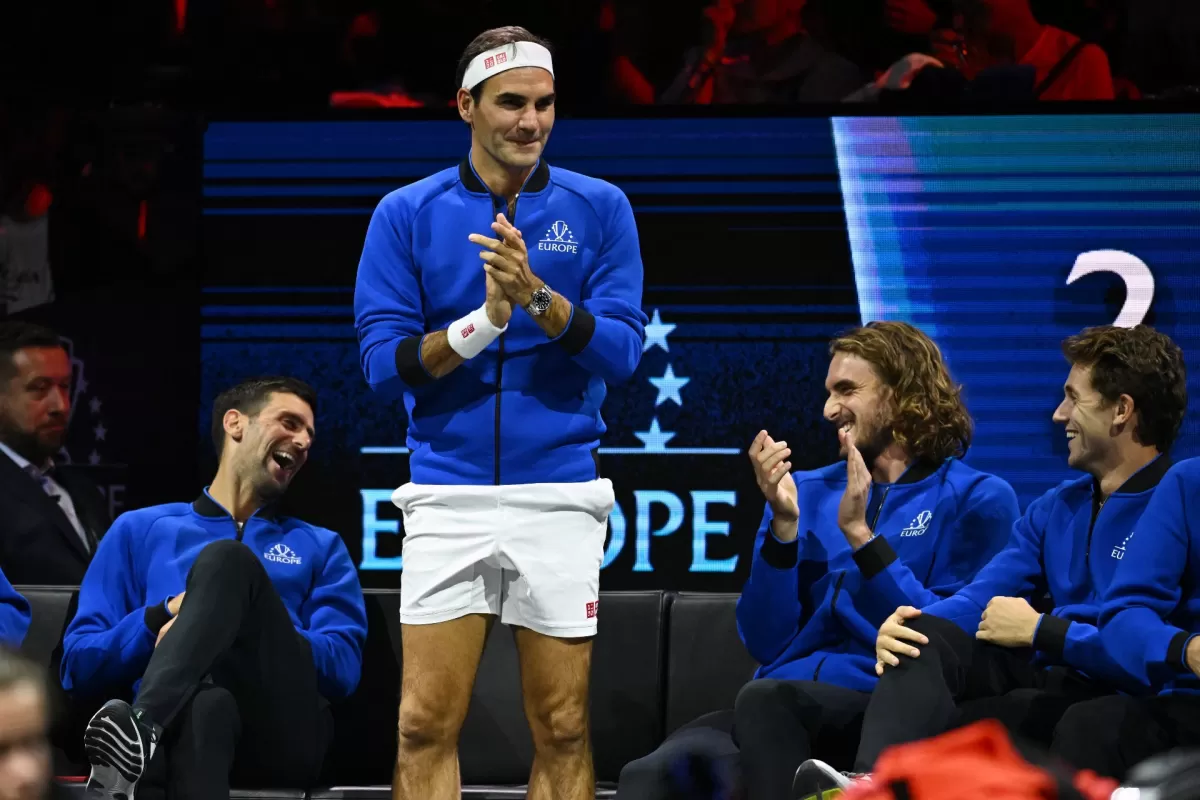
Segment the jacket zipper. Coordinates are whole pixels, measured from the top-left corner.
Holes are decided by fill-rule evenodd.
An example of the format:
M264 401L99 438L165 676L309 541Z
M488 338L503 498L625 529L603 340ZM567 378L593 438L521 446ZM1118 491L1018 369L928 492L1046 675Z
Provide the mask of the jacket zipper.
M883 504L886 502L886 499L890 490L890 486L884 487L884 489L878 505L876 508L875 514L871 522L870 527L873 536L881 513Z
M830 612L831 616L835 615L836 611L836 605L845 577L845 569L839 573L835 586L833 597L831 601ZM873 534L881 513L883 505L890 490L890 486L884 489L870 525ZM814 681L819 679L820 672L828 656L825 657L818 664L813 676Z
M835 585L835 589L831 603L830 612L832 616L836 612L836 603L839 596L845 575L844 569L839 575ZM883 505L890 490L890 486L884 489L870 526L873 534L881 513Z
M830 612L831 616L835 616L836 603L841 590L845 575L844 569L839 574L835 584L835 588L830 608ZM829 655L827 655L821 659L814 671L812 680L817 681L823 666Z
M234 523L236 528L236 541L241 542L243 541L245 523L240 523L235 520L234 519Z
M1094 507L1089 526L1087 541L1085 552L1085 568L1090 576L1090 553L1094 527L1099 514L1108 498L1102 498L1096 503L1094 503Z
M501 449L500 445L501 433L501 407L502 377L505 349L505 334L501 334L498 338L498 355L496 381L496 394L494 428L494 485L501 485ZM505 208L509 222L515 226L517 202L519 198L519 192L514 197L511 208ZM494 199L493 204L493 212L498 213L499 205Z

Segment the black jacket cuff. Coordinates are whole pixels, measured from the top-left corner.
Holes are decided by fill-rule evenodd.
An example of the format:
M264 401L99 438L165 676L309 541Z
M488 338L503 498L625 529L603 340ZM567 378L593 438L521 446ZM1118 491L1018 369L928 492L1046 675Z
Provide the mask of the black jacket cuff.
M780 542L775 536L773 530L769 528L761 548L761 554L764 561L769 565L777 569L790 569L795 567L798 561L799 538L789 543Z
M172 618L166 607L166 600L162 603L158 604L146 608L144 614L145 625L150 631L156 635L160 632L161 628L169 622Z
M395 361L398 374L402 381L409 386L414 387L432 382L434 378L425 369L421 361L420 355L423 336L412 336L400 341L396 350Z
M1184 631L1179 631L1170 641L1167 653L1167 663L1182 671L1190 671L1186 661L1186 646L1192 635Z
M1058 661L1062 662L1070 621L1053 615L1049 613L1044 613L1037 627L1033 644L1034 648L1051 656Z
M596 322L594 316L581 306L576 304L572 309L572 315L567 327L556 341L571 356L576 355L586 348L594 334Z
M869 580L885 570L897 557L896 553L887 540L881 536L876 536L852 554L863 578Z

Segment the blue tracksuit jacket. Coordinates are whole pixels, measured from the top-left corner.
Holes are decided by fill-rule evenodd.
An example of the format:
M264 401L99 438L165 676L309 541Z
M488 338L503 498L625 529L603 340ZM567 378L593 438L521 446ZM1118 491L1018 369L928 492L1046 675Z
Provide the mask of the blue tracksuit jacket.
M1200 693L1200 680L1188 668L1184 659L1187 642L1200 631L1200 459L1188 459L1173 466L1163 478L1141 518L1124 541L1106 555L1117 560L1115 575L1104 594L1100 615L1102 641L1113 658L1152 691L1166 693Z
M138 684L153 652L158 629L149 624L167 599L184 591L188 572L202 549L213 541L235 538L245 544L261 561L299 633L309 641L317 671L319 691L330 700L348 696L358 684L366 632L365 604L354 564L338 534L293 518L275 516L270 508L260 509L239 529L233 518L205 492L195 502L160 505L121 514L101 541L80 588L78 611L65 633L61 677L65 689L87 695L109 691L113 686Z
M1066 481L1032 502L1013 530L1013 536L1002 552L981 570L975 580L953 597L923 608L923 612L953 620L973 635L988 602L995 596L1020 597L1031 600L1049 594L1055 608L1042 617L1035 634L1034 646L1037 663L1066 666L1122 689L1139 690L1138 681L1113 660L1102 644L1098 628L1101 597L1111 582L1121 554L1169 465L1169 457L1160 456L1132 476L1102 503L1095 479L1088 476Z
M901 605L927 605L966 586L981 566L1003 546L1020 511L1011 486L998 477L974 470L955 458L937 464L916 463L893 485L872 485L867 517L875 537L854 552L837 525L838 507L846 485L846 466L844 461L814 471L794 473L800 509L798 540L784 545L769 531L773 515L768 505L757 535L750 577L737 604L738 629L749 651L761 665L755 677L823 681L860 691L870 691L876 683L874 649L877 630L883 619Z
M490 225L506 207L480 180L468 160L389 194L379 203L370 223L358 271L354 302L362 368L371 387L388 398L402 399L407 413L411 477L418 484L466 485L588 481L597 477L595 451L606 428L600 414L608 383L625 381L635 372L643 351L645 316L641 309L642 265L632 208L622 191L606 182L538 163L520 193L511 222L523 232L532 272L575 306L567 329L552 342L525 311L515 308L507 330L483 352L440 379L433 379L419 360L422 335L444 328L484 303L486 285L480 246L467 241L470 233L495 237Z
M23 642L30 625L32 616L30 604L10 583L0 570L0 643L17 650Z

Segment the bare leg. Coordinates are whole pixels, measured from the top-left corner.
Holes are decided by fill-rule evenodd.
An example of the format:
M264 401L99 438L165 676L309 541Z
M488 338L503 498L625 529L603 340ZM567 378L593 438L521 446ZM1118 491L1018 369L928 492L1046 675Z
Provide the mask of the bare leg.
M457 748L459 734L468 708L472 688L488 632L494 616L470 615L451 621L426 625L402 625L402 684L399 717L399 746L393 784L393 800L457 800L461 793Z
M518 652L525 712L531 731L535 753L528 794L529 800L587 800L596 794L590 738L589 709L589 683L592 639L557 639L523 628L514 628Z

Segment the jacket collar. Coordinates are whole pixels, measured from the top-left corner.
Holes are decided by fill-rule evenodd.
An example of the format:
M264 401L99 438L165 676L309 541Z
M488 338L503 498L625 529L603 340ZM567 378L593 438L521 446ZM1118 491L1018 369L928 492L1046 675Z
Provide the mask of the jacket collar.
M200 495L192 504L193 511L199 516L209 518L232 518L231 514L209 495L209 488L205 487ZM256 510L252 517L271 521L275 521L278 515L277 504L272 504Z
M1172 465L1169 455L1163 453L1128 478L1113 494L1139 494L1155 488ZM1093 478L1093 496L1101 497L1099 480Z
M492 195L491 191L477 174L470 160L469 154L459 163L459 179L470 193ZM550 172L548 163L542 158L528 176L521 189L521 193L535 193L543 190L548 186L550 179Z
M927 459L920 459L911 463L897 480L888 486L912 485L924 480L937 472L945 461L941 462ZM841 465L845 468L845 461Z
M922 459L913 462L905 471L896 482L895 485L913 484L921 481L935 473L942 464L934 460Z
M54 468L55 464L52 459L43 465L39 466L34 464L2 442L0 442L0 454L6 455L10 459L21 469L26 472L34 471L40 476L48 475Z

